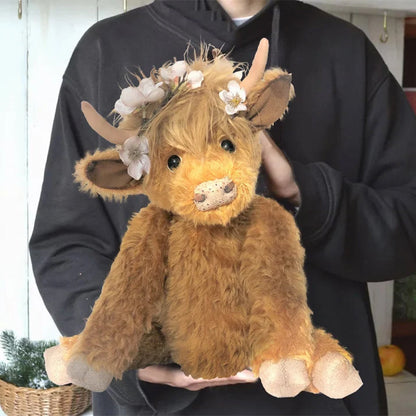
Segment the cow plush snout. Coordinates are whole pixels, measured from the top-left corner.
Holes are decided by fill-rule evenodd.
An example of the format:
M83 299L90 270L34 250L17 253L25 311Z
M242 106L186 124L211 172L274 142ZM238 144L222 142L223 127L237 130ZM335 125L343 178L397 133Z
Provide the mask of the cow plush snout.
M194 202L197 209L201 211L209 211L230 203L237 197L237 188L233 181L230 178L226 177L225 178L204 182L198 185L194 191Z

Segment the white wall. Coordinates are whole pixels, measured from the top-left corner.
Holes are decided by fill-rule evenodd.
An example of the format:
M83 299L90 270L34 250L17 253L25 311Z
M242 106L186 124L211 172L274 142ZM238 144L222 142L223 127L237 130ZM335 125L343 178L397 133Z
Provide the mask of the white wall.
M23 0L23 20L17 19L17 0L0 0L0 37L2 44L3 65L0 65L0 90L2 94L0 109L3 119L0 125L2 145L0 156L0 184L1 206L0 225L1 234L0 259L4 271L0 277L0 330L12 329L19 335L29 335L34 339L50 339L58 337L58 332L45 309L35 286L27 253L27 242L32 229L43 176L43 171L58 91L63 73L71 53L82 34L96 21L123 11L123 0ZM381 44L378 40L382 25L380 16L358 15L343 11L337 13L340 17L351 21L367 32L386 59L397 78L401 79L403 32L403 18L389 19L390 37L388 44ZM388 317L391 311L389 303L392 295L383 288L381 297L376 290L372 296L380 317L379 328L380 337L384 340L389 336ZM134 8L150 0L127 0L128 8Z

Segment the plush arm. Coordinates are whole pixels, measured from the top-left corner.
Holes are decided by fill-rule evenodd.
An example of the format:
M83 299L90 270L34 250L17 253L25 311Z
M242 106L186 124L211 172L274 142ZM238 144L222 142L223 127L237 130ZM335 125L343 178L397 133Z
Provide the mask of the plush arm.
M89 365L98 370L102 369L119 378L130 365L137 354L142 336L145 332L150 332L152 328L152 322L159 314L162 306L164 281L166 274L166 267L165 258L166 254L169 225L168 215L160 209L151 205L141 210L132 220L127 232L123 239L120 250L104 283L101 295L95 305L84 330L80 335L76 343L70 350L69 358L81 355Z

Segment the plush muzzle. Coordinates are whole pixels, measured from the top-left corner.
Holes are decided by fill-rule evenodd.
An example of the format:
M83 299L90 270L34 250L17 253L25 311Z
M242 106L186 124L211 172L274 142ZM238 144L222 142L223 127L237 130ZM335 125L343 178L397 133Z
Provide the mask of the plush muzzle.
M225 178L204 182L197 186L194 191L194 202L197 209L201 211L206 211L213 210L224 205L230 204L237 196L237 188L233 181L230 178L226 177Z

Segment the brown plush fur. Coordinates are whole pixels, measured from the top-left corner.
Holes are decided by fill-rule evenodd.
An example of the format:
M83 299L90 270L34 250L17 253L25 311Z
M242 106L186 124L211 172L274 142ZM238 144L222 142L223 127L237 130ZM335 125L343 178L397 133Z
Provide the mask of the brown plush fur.
M165 258L167 249L169 214L153 206L149 206L138 213L132 220L121 245L120 251L111 268L109 275L105 281L101 295L95 304L84 330L70 350L69 357L83 355L94 368L104 368L116 377L121 377L122 372L130 366L137 353L142 336L146 332L150 332L152 328L152 322L160 313L163 302L163 294L164 280L167 273ZM120 352L115 355L114 351Z
M303 360L310 375L315 362L329 352L337 352L351 361L351 357L325 330L313 328L306 296L306 279L303 271L304 253L293 217L276 202L254 194L260 159L260 144L254 132L257 128L243 114L233 117L227 115L218 94L233 77L233 65L222 55L209 62L199 59L191 67L202 70L205 78L200 89L179 91L148 123L145 133L149 140L151 167L150 173L142 181L128 185L125 189L107 189L90 181L87 174L91 162L119 158L115 149L89 155L77 164L76 177L82 190L108 198L122 199L131 193L146 193L153 202L133 217L118 254L83 332L74 339L63 339L62 344L68 351L68 359L84 358L90 367L96 370L104 370L119 378L123 371L135 365L153 364L156 360L169 361L169 353L188 375L205 378L228 377L250 366L257 375L264 361L276 362L287 358ZM237 187L237 198L230 203L210 211L199 211L194 204L194 190L199 184L228 176ZM270 84L285 73L279 69L268 72L246 101L252 106ZM167 168L167 160L172 155L181 156L181 165L173 172ZM129 129L142 127L134 114L123 122ZM230 139L237 149L232 154L220 146L223 139ZM285 104L275 119L281 117L294 91L290 86L288 97L280 97ZM309 391L318 392L311 383Z

